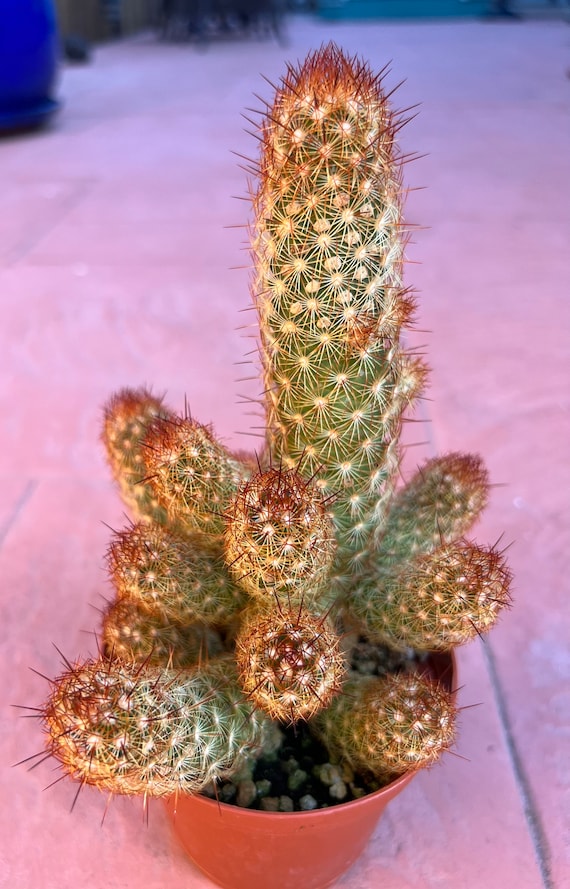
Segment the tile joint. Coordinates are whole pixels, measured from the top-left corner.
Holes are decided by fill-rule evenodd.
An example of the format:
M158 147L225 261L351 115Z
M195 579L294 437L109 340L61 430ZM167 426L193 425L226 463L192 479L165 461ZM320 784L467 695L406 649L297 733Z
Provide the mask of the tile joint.
M552 874L550 862L551 858L550 848L546 834L525 768L515 740L502 687L500 681L495 657L492 647L486 639L482 638L481 643L495 697L496 705L517 787L522 803L524 813L542 880L544 889L556 889Z
M23 491L20 495L11 513L6 521L0 528L0 550L3 545L11 529L15 523L36 489L38 485L37 480L32 479L27 482Z

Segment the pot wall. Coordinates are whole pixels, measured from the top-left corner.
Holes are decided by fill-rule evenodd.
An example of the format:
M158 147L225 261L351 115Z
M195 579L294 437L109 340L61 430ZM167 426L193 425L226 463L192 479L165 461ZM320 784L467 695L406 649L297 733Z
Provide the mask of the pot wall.
M321 889L331 884L354 863L366 846L379 818L389 801L401 791L414 776L409 773L387 787L356 801L310 812L270 813L246 810L200 797L180 797L177 803L172 799L168 801L167 808L175 834L189 856L212 880L226 889L309 889Z

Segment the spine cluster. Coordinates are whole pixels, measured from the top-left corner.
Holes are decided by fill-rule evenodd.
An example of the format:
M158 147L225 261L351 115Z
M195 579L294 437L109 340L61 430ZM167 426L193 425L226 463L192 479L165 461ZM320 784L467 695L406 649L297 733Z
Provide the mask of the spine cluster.
M190 418L159 418L150 426L144 439L145 457L149 482L158 500L166 509L170 521L187 533L191 532L209 535L221 534L223 527L223 513L245 471L216 440L211 430Z
M378 561L384 572L390 571L392 565L398 566L414 556L430 553L442 545L453 541L467 533L487 504L489 492L488 474L479 457L457 453L451 453L427 461L410 480L392 499L385 523L378 530L377 541Z
M486 632L493 626L501 611L510 604L511 574L501 553L493 547L482 547L461 539L437 549L431 553L416 557L403 565L400 571L371 578L356 591L352 604L353 611L361 620L370 636L394 648L412 648L418 651L450 650Z
M285 605L304 604L317 604L329 579L330 569L334 554L334 540L332 523L319 489L311 482L300 476L296 469L285 470L280 467L258 473L241 485L231 503L226 517L225 544L226 557L231 573L249 594L263 601L276 601Z
M233 581L226 566L221 541L215 538L207 540L204 535L182 536L156 524L138 523L114 534L107 555L107 564L118 598L136 603L141 609L155 613L164 620L187 623L198 621L210 625L224 624L242 609L246 596L242 588Z
M341 691L346 674L345 660L341 651L339 638L330 622L312 615L303 609L295 608L259 613L252 611L244 623L237 638L236 657L242 685L249 698L275 720L294 723L300 719L308 720L325 707Z

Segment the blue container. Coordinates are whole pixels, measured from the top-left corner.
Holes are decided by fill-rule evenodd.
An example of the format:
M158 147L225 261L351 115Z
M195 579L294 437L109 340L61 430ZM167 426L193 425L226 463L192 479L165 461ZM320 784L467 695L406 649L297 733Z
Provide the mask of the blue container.
M55 9L52 0L0 0L0 130L25 128L42 124L59 106L53 96L60 61L60 48Z
M376 18L395 19L426 19L448 17L480 17L489 14L493 5L492 0L318 0L318 11L321 17L331 20L339 20Z

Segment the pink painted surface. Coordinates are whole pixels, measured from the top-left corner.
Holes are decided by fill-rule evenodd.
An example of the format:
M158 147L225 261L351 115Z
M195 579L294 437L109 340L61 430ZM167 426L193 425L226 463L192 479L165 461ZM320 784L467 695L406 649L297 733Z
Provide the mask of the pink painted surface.
M411 342L425 343L433 369L430 400L421 407L430 424L408 427L410 466L424 455L456 448L483 453L498 487L476 536L483 542L505 535L516 577L514 607L484 648L477 642L460 653L462 704L482 704L464 711L458 753L415 780L382 819L364 856L338 884L342 889L563 889L570 885L570 700L569 563L570 319L568 306L570 222L568 40L560 23L360 23L334 26L296 17L289 22L289 47L263 42L211 44L203 53L191 46L158 44L151 36L97 49L92 66L64 71L64 110L48 132L0 141L0 404L2 412L0 534L0 733L3 805L0 809L0 886L21 889L131 889L173 886L204 889L212 885L188 863L171 838L161 806L152 806L147 828L138 802L114 801L100 827L106 799L85 790L69 815L75 789L65 781L41 792L56 776L47 762L30 772L8 765L41 749L36 722L20 718L10 703L38 705L47 686L28 666L53 676L60 668L54 642L71 658L93 651L100 603L107 590L102 561L109 533L102 521L117 527L123 513L106 471L98 440L101 404L117 386L150 383L179 409L186 394L194 413L234 445L254 446L257 439L241 435L260 423L238 397L259 392L250 367L235 364L255 345L236 326L252 323L247 288L247 256L240 251L245 232L223 226L246 222L248 206L231 198L247 189L230 149L247 154L256 150L239 117L256 92L268 93L259 73L277 79L285 63L330 38L380 67L392 58L395 82L407 76L400 104L423 101L422 113L401 136L406 149L430 155L409 168L409 184L430 186L409 196L409 217L431 230L418 232L407 279L422 290L419 328Z

